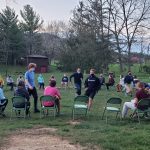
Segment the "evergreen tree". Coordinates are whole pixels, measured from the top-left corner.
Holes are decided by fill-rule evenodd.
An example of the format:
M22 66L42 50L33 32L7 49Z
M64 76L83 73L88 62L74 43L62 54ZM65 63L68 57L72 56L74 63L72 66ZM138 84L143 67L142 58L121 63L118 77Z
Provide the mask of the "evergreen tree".
M2 49L1 52L5 58L5 63L7 64L9 63L14 64L19 57L20 57L23 52L24 54L22 47L23 49L23 35L21 31L18 26L18 21L17 16L14 10L9 7L6 7L0 14L0 30L1 36L0 41L1 39L1 45Z
M29 48L29 52L27 53L32 54L36 52L36 50L34 48L36 44L36 43L40 43L40 41L37 41L42 39L38 38L40 37L37 38L37 37L36 34L42 25L43 24L43 20L40 19L40 17L33 9L30 5L25 5L23 10L20 11L21 15L23 19L23 20L20 24L22 29L24 30L26 37L27 40L28 38L27 43L27 45L26 43L28 50ZM38 40L37 40L35 39L38 39Z

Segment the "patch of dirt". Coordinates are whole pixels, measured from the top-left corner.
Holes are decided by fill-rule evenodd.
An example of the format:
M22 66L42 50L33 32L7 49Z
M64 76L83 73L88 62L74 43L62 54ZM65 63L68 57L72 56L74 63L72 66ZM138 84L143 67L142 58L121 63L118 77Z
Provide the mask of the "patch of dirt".
M5 140L5 144L0 149L1 150L84 150L87 148L84 148L79 145L73 145L69 143L69 141L63 139L63 138L55 136L54 134L57 129L53 128L39 127L34 127L36 128L21 130L19 130L14 133L9 135L8 137L9 138Z
M69 121L69 124L72 125L78 125L82 122L78 121Z

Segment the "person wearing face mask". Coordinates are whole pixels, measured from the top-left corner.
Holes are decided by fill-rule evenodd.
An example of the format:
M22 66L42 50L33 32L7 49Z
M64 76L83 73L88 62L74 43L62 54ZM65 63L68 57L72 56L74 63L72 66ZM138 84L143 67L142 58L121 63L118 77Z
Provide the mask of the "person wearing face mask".
M24 77L21 75L19 75L16 82L16 85L18 85L20 81L24 81Z
M85 81L85 95L89 97L88 106L89 111L91 107L92 106L94 97L99 90L100 86L99 78L95 76L95 69L91 69L90 72L89 78L88 76L87 79Z
M40 112L37 107L38 97L37 91L35 85L34 77L35 73L34 73L36 66L36 64L34 63L30 63L28 66L28 70L25 74L25 83L28 90L30 97L32 95L34 99L34 112L36 113Z
M72 83L71 79L74 78L74 84L76 89L76 93L77 95L81 95L81 89L82 85L83 75L81 72L81 69L79 68L78 67L77 72L73 73L70 77L70 82Z

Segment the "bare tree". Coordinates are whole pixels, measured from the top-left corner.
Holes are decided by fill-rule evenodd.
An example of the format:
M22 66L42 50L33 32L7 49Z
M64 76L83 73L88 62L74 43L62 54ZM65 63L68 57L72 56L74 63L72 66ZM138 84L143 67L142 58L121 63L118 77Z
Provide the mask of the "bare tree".
M127 43L128 62L128 68L130 71L131 67L131 51L132 45L134 42L135 38L140 32L143 28L147 28L147 26L146 21L147 23L150 18L149 16L150 14L150 1L148 0L119 0L118 3L123 14L123 19L125 23L124 33L124 37Z
M67 36L66 35L68 28L67 24L66 24L62 21L51 21L46 27L42 28L43 33L42 37L43 41L44 52L49 58L49 59L51 63L52 59L56 59L60 53L60 52L64 47L64 43L63 39Z

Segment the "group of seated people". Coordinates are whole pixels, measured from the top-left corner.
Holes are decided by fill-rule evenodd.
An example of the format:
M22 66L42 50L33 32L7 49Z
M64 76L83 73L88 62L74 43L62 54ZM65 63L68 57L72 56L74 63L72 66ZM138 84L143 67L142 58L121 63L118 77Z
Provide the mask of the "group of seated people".
M127 76L123 77L123 76L120 77L120 81L119 84L121 85L117 85L117 89L120 90L122 90L123 86L128 92L129 94L131 91L131 82L133 87L135 87L136 95L135 93L134 99L129 102L125 102L123 106L122 113L122 118L124 118L126 116L129 109L135 110L137 107L138 102L142 99L146 98L150 98L150 86L147 84L141 82L135 78L137 80L134 80L134 78L131 73L130 71ZM58 89L57 87L56 89L56 80L54 76L51 76L50 81L49 79L49 84L45 89L43 84L42 86L39 85L39 89L43 88L44 89L43 94L44 95L49 95L53 97L55 97L55 102L57 109L57 114L60 114L60 105L61 95ZM25 86L25 82L22 76L19 76L17 79L17 87L14 93L14 96L21 96L25 98L26 100L27 107L26 110L26 114L30 113L29 112L30 104L30 97L28 92ZM0 114L3 116L5 116L4 111L8 103L8 99L5 98L2 85L3 85L3 81L1 80L0 80ZM105 79L101 73L99 80L100 82L100 86L104 85L105 84L107 88L107 89L115 83L114 78L112 74L109 74L109 82L107 83L105 83ZM61 84L64 85L68 86L68 78L66 74L64 74ZM54 104L47 102L46 101L43 105L48 107L49 106L53 106ZM41 74L40 74L38 78L38 81L44 81L44 79ZM8 77L11 78L11 77L12 76Z
M55 98L55 102L57 109L57 113L59 116L60 110L60 102L61 96L59 91L56 87L56 82L55 80L51 80L49 86L47 86L44 90L43 95L49 95ZM14 96L20 96L25 98L26 100L26 115L28 115L30 107L30 97L29 93L26 88L25 83L25 81L21 80L20 82L19 80L17 87L14 91ZM4 118L5 116L4 111L8 103L8 99L6 99L3 92L2 81L1 79L0 81L0 116L1 114ZM46 107L54 105L55 104L49 103L45 102L47 103L42 104ZM22 104L17 107L20 107L21 108L25 106L25 104Z

